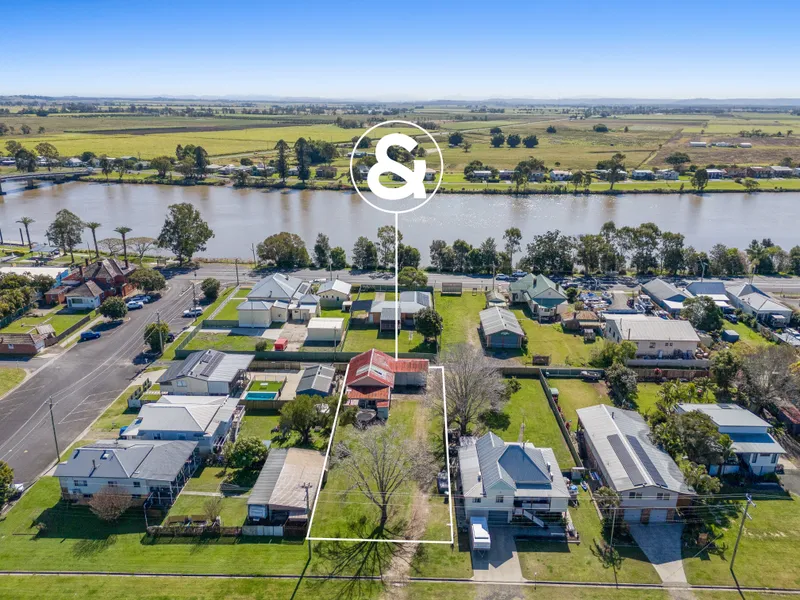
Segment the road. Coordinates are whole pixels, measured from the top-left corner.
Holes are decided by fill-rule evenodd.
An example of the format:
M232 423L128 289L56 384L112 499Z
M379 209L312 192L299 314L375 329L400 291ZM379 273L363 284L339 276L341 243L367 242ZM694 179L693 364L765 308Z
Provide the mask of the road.
M67 351L54 351L19 364L33 374L15 390L0 400L0 460L7 461L14 470L16 483L31 482L50 466L56 457L52 428L48 408L48 399L52 396L54 417L60 450L64 452L125 388L144 366L133 361L144 349L143 332L146 325L156 320L156 313L177 332L187 323L181 312L191 305L190 275L179 275L169 280L169 287L161 299L129 314L126 323L105 332L100 339L77 344Z

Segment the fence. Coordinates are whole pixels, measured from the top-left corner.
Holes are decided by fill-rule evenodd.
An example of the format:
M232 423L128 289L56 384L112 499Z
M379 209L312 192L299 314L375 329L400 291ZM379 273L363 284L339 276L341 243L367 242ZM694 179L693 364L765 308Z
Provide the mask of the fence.
M252 536L277 537L284 537L284 530L283 526L252 525L246 525L241 528L243 535Z
M147 390L152 386L152 382L147 378L145 382L134 390L127 400L127 404L129 408L140 408L143 404L142 397Z
M242 527L232 527L204 526L200 525L196 526L188 525L190 526L170 526L166 527L160 526L151 526L147 527L147 535L153 537L198 537L202 536L215 537L238 537L242 535Z
M96 312L92 311L83 318L69 327L54 338L50 338L53 340L52 344L46 342L46 345L51 345L56 343L60 341L73 333L84 326L92 319L96 316Z
M554 399L550 390L549 383L543 372L540 375L540 381L549 404L561 431L562 435L575 462L577 467L584 467L578 451L575 446L572 438L557 404Z
M18 318L26 313L35 306L31 304L21 308L16 311L12 314L7 316L0 320L0 328L6 327L8 325Z
M657 368L662 369L691 370L689 369L707 369L710 365L710 359L632 359L627 361L626 365L630 368L642 367L653 369Z
M227 320L211 319L207 319L201 322L201 328L210 329L228 329L235 328L239 326L238 320Z

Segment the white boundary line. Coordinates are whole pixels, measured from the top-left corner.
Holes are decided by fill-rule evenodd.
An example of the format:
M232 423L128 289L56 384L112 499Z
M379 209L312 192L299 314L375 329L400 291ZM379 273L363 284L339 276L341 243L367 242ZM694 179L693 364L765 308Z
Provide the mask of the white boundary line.
M442 374L443 398L443 434L448 482L448 500L450 536L450 540L418 540L358 538L318 537L311 537L311 533L318 502L322 491L322 482L327 465L338 421L338 416L344 391L349 365L348 365L340 393L339 402L334 419L334 425L330 436L322 473L319 481L313 509L309 522L308 531L305 540L310 541L357 542L391 543L402 544L433 544L442 545L446 544L454 545L454 510L452 494L452 486L450 474L450 464L447 437L448 432L446 394L443 366L430 366L429 371L434 369L441 370Z
M399 213L395 213L395 265L394 263L395 272L395 354L394 358L397 360L399 356L400 310L399 283Z

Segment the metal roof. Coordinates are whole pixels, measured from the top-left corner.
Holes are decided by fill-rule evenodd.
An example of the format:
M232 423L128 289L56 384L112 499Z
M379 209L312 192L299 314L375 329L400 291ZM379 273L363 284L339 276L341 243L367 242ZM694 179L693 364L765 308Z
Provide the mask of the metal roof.
M324 454L318 451L295 448L271 450L247 501L247 505L268 505L273 510L305 510L307 506L305 489L301 486L307 482L313 486L309 489L308 506L313 505L325 460Z
M775 441L769 433L727 433L732 441L733 450L737 453L759 453L782 454L786 453L781 445Z
M158 380L159 383L167 383L182 377L190 377L206 381L225 382L232 382L240 370L246 370L254 359L254 355L244 354L228 354L214 350L206 350L193 353L180 363L172 364Z
M618 327L622 340L641 341L674 341L699 342L699 337L690 322L681 320L668 320L657 317L651 317L643 319L629 319L624 317L612 320Z
M676 405L677 411L680 413L695 411L703 413L709 416L717 427L756 427L763 428L765 433L770 426L770 424L753 413L736 404L730 403L712 403L708 404L698 403L684 403Z
M673 302L677 302L681 303L685 300L692 297L691 293L680 290L673 285L658 278L645 283L642 287L643 291L653 298L663 302L668 300Z
M512 311L496 306L484 310L479 313L480 320L484 335L489 336L504 331L510 332L523 337L525 334L516 317Z
M321 294L330 291L336 291L346 295L350 294L352 287L350 283L336 279L337 280L328 280L321 284L317 290L317 294Z
M305 368L300 379L296 392L299 395L311 390L327 394L331 392L335 370L332 365L318 365Z
M179 396L171 397L165 396L157 402L145 404L140 410L139 414L125 431L123 436L130 437L138 436L142 432L188 432L204 434L213 434L221 422L229 421L239 400L223 396L200 397L202 401L193 401L191 396Z
M326 317L314 317L309 320L307 329L311 329L341 331L344 329L344 318Z
M255 285L247 296L248 300L280 300L289 301L300 297L308 293L310 289L310 283L306 282L299 278L280 273L275 273L264 278Z

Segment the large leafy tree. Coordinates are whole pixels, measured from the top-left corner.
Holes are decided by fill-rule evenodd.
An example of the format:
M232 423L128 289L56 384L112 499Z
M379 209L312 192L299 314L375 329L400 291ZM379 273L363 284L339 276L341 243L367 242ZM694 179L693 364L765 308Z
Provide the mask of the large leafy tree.
M380 226L377 233L379 257L380 264L386 267L394 266L395 255L395 227L391 225ZM401 232L397 232L398 242L402 242L403 237Z
M277 143L275 147L277 151L277 158L275 163L275 167L282 182L285 182L287 175L289 166L288 163L288 159L289 145L281 138Z
M614 363L607 369L605 373L610 392L616 403L624 405L630 403L634 403L638 395L638 389L636 373L631 369L620 363Z
M52 162L57 160L59 156L59 153L55 146L47 142L43 142L35 145L35 150L39 156L47 159L47 166L49 172L52 168Z
M24 148L21 148L14 153L15 162L17 171L31 173L37 171L37 159L35 154Z
M433 339L438 337L443 332L443 320L440 314L434 308L425 308L416 314L415 323L416 330L427 339Z
M322 425L324 420L321 413L317 409L320 399L307 395L300 395L290 402L286 403L280 411L280 428L297 432L300 436L300 444L304 445L310 443L311 439L311 434L315 426Z
M739 372L740 364L737 354L727 347L714 354L711 360L711 364L710 375L715 384L724 392L729 391L733 385Z
M163 349L167 342L168 336L170 332L168 323L164 322L154 322L147 325L144 331L144 341L150 348L154 352L158 354L162 353Z
M302 238L296 234L284 232L271 235L257 246L257 253L260 260L284 268L305 267L311 262L304 242Z
M699 296L685 300L681 313L692 325L696 329L707 332L712 332L717 331L722 327L723 323L722 311L716 304L712 298L708 296Z
M66 209L61 209L57 213L55 218L47 230L47 236L50 241L65 251L70 252L72 262L74 262L74 249L82 242L82 232L84 227L84 223L77 215Z
M426 286L428 281L427 274L423 271L414 267L408 266L402 268L398 276L398 285L404 287L413 288L417 288Z
M364 270L371 270L376 268L378 263L378 258L377 249L374 243L364 236L360 236L355 243L352 253L353 268Z
M181 265L187 260L191 259L196 252L205 251L208 240L214 237L214 232L203 219L199 211L189 203L182 203L169 206L168 213L158 238L158 247L170 249L176 256Z
M149 268L137 268L129 277L129 282L144 292L154 292L162 290L166 288L166 279L159 271Z
M505 249L509 256L509 262L512 269L514 268L513 257L514 253L519 250L521 246L522 236L520 229L516 227L508 228L504 233Z
M738 378L739 388L745 395L754 409L759 409L785 399L798 403L797 398L800 393L800 382L797 369L797 356L793 348L788 345L772 345L754 349L741 356L741 365L740 374Z
M11 494L11 487L13 483L14 475L13 469L4 461L0 460L0 507L4 506Z
M329 237L323 233L319 233L316 239L313 251L314 251L314 260L317 267L322 268L327 268L331 259L331 250Z
M156 170L159 178L164 178L167 174L172 168L172 159L167 156L160 156L153 158L150 162L150 166Z
M677 172L682 172L684 165L690 163L691 161L690 157L686 153L682 152L672 152L665 160L665 162L674 168Z
M124 299L118 296L112 296L103 301L98 310L101 315L112 320L122 320L127 314L128 310Z
M695 171L691 179L692 184L698 191L702 192L705 188L709 182L709 178L708 173L706 169L699 169Z
M345 250L341 247L337 246L332 249L330 254L331 262L331 268L335 270L344 269L347 267L347 259Z
M309 157L310 150L309 145L306 139L301 136L295 143L294 149L297 162L298 172L298 176L304 183L310 176L310 155Z
M268 452L266 447L259 438L252 436L239 436L234 443L229 442L224 445L223 454L226 463L226 467L239 468L252 468L263 462L266 458Z

